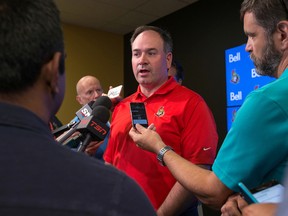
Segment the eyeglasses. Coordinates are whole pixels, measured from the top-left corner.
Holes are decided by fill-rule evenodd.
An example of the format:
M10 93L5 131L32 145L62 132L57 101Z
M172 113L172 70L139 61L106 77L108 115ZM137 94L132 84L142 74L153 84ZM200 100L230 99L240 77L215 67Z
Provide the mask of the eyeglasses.
M280 4L281 3L283 8L284 8L286 15L287 20L288 18L288 10L285 4L284 0L280 0Z

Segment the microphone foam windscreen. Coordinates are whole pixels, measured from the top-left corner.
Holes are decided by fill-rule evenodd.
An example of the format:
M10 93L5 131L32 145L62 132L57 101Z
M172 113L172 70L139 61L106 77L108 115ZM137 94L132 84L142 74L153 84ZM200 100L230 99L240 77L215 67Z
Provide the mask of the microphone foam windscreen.
M94 102L95 103L93 100L89 102L88 104L92 109L93 107Z
M110 117L110 112L105 106L99 105L97 106L92 110L92 114L90 114L94 116L103 123L107 123Z
M112 106L112 102L109 97L105 96L99 96L101 97L97 98L95 102L93 103L92 108L93 109L97 106L103 106L107 108L109 110L110 110Z

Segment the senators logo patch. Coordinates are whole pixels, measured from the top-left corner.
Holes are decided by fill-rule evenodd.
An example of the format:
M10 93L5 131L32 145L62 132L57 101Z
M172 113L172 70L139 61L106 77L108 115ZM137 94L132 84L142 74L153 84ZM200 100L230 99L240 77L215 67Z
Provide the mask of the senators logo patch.
M164 115L165 113L164 106L161 106L158 110L156 114L155 115L159 117L165 116Z

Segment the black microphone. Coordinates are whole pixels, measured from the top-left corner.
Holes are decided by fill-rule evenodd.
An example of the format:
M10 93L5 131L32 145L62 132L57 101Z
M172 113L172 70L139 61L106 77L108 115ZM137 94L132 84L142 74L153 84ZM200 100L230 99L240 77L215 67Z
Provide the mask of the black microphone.
M112 106L112 103L108 96L100 96L96 101L92 101L87 104L86 104L80 109L76 112L76 117L68 124L64 126L53 131L55 136L60 135L55 139L61 144L65 145L71 141L67 140L77 131L77 126L84 117L86 117L90 116L94 109L99 106L103 106L107 108L106 109L110 110ZM81 139L84 137L82 136L77 137L79 138L73 137L72 138L74 142L75 140L75 143L77 139ZM96 110L96 117L99 113L100 112ZM109 111L108 120L110 117L110 113ZM106 122L104 118L102 122ZM106 116L107 118L107 114L106 112ZM99 108L102 109L104 108ZM65 133L62 132L67 132Z
M77 131L77 127L75 131L69 138L62 142L62 145L68 146L70 148L77 149L80 143L83 142L84 137L83 136L80 132L76 133L75 132Z
M95 100L97 101L91 101L79 109L76 113L76 117L70 121L67 125L65 125L62 127L53 131L53 133L56 137L57 136L56 134L60 132L63 132L69 129L75 124L79 123L84 117L87 117L91 115L92 111L95 107L100 105L105 107L110 110L112 106L112 101L106 96L100 96L100 97Z
M72 121L77 117L78 117L78 121L79 121L85 117L90 116L94 107L96 106L94 106L95 102L94 101L90 101L90 102L86 104L80 109L76 112L76 116Z
M101 96L99 97L98 97L92 106L92 109L95 107L100 105L105 107L109 110L111 110L112 104L112 102L109 97L105 96Z
M62 144L64 144L64 142L72 136L77 130L77 126L80 122L79 120L79 122L75 124L67 131L63 133L59 136L56 138L56 142L57 141Z
M96 102L92 101L86 104L82 107L76 112L76 117L73 118L69 123L58 128L52 131L52 134L57 137L58 136L64 132L68 130L78 124L82 118L83 119L85 117L90 116L95 103Z
M110 117L110 111L104 106L100 105L95 107L92 112L92 115L88 117L83 118L80 122L77 127L77 131L79 131L85 138L83 142L81 142L77 150L79 152L83 152L91 141L100 141L104 140L110 129L107 125L107 123Z

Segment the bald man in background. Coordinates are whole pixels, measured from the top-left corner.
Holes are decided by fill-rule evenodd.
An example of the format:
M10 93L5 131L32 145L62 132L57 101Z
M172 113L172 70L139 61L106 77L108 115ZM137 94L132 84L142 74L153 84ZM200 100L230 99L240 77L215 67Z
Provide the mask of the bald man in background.
M77 91L76 99L80 105L84 106L86 104L92 101L96 101L99 97L103 95L103 90L100 82L96 77L89 75L83 77L77 82L76 87L76 93ZM87 154L103 161L103 155L106 149L107 144L109 135L111 133L108 133L105 139L101 142L95 141L96 142L91 142L85 151Z
M96 77L89 75L83 77L77 82L76 89L77 94L76 99L79 103L79 104L83 106L91 101L95 101L103 94L103 90L99 80Z

